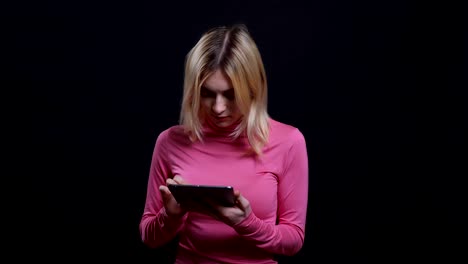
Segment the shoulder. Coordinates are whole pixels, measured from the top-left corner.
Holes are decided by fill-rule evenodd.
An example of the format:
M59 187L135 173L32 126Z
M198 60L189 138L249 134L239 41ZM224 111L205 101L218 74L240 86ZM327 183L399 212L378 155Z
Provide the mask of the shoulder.
M292 143L300 141L305 141L303 133L296 127L292 126L292 125L281 122L271 118L269 119L270 127L270 141L273 142L288 142Z
M180 125L175 125L166 129L159 133L157 137L156 144L161 146L162 147L163 147L169 144L176 144L185 143L190 140L189 139L182 126Z

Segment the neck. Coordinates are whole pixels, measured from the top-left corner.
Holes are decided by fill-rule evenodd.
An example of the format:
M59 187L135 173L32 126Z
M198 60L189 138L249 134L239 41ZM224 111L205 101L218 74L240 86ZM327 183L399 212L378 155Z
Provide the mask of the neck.
M220 127L209 118L206 118L203 124L203 129L205 134L212 135L226 136L230 136L242 122L242 118L239 118L239 119L228 126L224 127Z

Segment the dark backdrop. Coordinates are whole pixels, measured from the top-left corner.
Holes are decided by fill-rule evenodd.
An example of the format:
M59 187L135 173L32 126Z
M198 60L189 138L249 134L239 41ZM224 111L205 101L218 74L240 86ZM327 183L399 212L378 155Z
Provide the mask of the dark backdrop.
M156 137L162 130L177 123L182 89L184 56L205 30L213 26L246 23L262 53L269 81L269 111L273 118L298 127L306 137L310 165L310 190L305 244L298 256L281 259L285 263L333 263L393 263L435 260L443 264L466 260L467 224L465 197L466 157L466 33L462 30L464 9L458 6L402 1L337 1L266 1L262 3L245 1L175 2L162 4L156 1L54 1L29 3L19 2L15 13L3 12L3 17L12 18L13 33L12 74L8 77L27 97L29 146L24 150L23 166L31 169L26 178L21 176L23 202L18 209L27 216L21 218L17 244L21 255L38 259L67 262L75 258L86 260L124 260L130 263L165 263L169 254L162 249L151 250L142 245L138 232L138 225L144 204L149 166Z

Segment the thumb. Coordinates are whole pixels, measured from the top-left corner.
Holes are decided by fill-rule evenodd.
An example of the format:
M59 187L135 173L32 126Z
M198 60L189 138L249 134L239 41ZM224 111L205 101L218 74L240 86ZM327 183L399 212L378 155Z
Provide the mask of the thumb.
M181 176L177 174L177 175L174 176L173 179L177 184L186 184L186 182Z
M238 207L244 211L247 211L249 209L250 205L249 201L243 196L241 195L240 191L236 190L234 193L237 199L237 203L236 203Z
M160 187L159 185L159 190L161 194L162 198L164 202L165 203L166 203L170 200L172 195L168 187L163 185L161 185Z

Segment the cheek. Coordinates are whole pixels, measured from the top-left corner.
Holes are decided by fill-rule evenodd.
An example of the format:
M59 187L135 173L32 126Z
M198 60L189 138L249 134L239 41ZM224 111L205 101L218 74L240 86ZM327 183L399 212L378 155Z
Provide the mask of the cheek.
M235 102L232 102L230 105L230 109L232 113L240 113L240 110Z
M211 104L209 99L201 99L200 104L202 110L205 111L209 110L210 108L210 104Z

